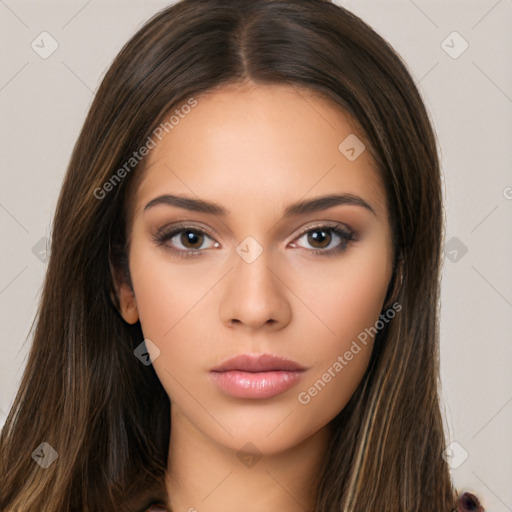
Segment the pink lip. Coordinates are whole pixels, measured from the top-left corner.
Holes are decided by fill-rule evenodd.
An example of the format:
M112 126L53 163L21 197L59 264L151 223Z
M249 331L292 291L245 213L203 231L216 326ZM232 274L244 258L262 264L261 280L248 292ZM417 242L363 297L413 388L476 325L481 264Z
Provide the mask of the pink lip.
M286 391L295 385L300 379L306 368L291 360L269 354L247 354L233 357L211 370L210 374L214 382L220 389L233 397L251 399L261 399L270 398Z
M215 367L210 371L221 372L235 370L246 372L267 372L279 370L286 371L304 371L306 368L291 360L270 354L242 354L229 359Z

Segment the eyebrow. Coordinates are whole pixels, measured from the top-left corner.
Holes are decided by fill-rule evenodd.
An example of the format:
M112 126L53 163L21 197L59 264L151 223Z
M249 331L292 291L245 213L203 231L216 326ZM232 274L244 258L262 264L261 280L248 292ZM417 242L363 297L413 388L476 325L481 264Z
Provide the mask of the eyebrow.
M318 212L339 205L352 205L362 207L377 215L373 207L360 197L352 194L337 194L323 196L308 200L299 201L288 206L285 210L283 217L286 218ZM155 206L164 204L193 211L207 213L225 217L230 215L229 211L219 204L213 202L197 199L191 197L166 194L153 199L145 206L144 212Z

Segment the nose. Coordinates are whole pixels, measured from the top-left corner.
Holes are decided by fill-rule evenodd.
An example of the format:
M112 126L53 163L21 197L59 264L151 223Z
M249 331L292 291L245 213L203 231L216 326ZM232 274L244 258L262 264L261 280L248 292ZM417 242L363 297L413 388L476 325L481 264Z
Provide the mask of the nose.
M222 323L230 328L239 325L254 330L263 328L280 329L287 325L290 321L292 312L288 296L290 292L286 286L285 281L275 269L271 268L272 264L267 256L268 251L264 251L251 263L235 254L234 260L234 266L224 280L221 292L220 315Z

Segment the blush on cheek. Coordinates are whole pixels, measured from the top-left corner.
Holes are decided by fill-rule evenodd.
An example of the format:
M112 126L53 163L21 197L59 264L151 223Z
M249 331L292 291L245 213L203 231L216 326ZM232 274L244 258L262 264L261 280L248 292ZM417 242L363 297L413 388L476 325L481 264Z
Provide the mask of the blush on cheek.
M335 335L338 345L341 339L350 344L351 340L357 338L358 334L374 324L378 319L381 312L385 296L386 288L382 276L374 276L370 274L361 277L357 275L346 280L333 289L329 295L324 294L315 306L321 313L319 316ZM379 285L379 279L383 281L383 285Z
M184 269L177 265L171 265L153 248L134 248L134 254L131 271L140 323L145 337L153 340L158 344L167 342L184 319L196 315L200 316L201 302L218 278L214 275L205 277L204 273Z

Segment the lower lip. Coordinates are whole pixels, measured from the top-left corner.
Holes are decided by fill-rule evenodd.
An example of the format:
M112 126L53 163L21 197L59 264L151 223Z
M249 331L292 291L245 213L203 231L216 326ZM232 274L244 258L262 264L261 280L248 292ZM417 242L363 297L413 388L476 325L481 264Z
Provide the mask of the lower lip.
M253 373L236 370L231 371L215 372L210 372L212 378L217 386L223 391L232 396L237 398L254 399L264 399L273 397L282 393L293 387L301 378L303 371L283 371L283 370Z

